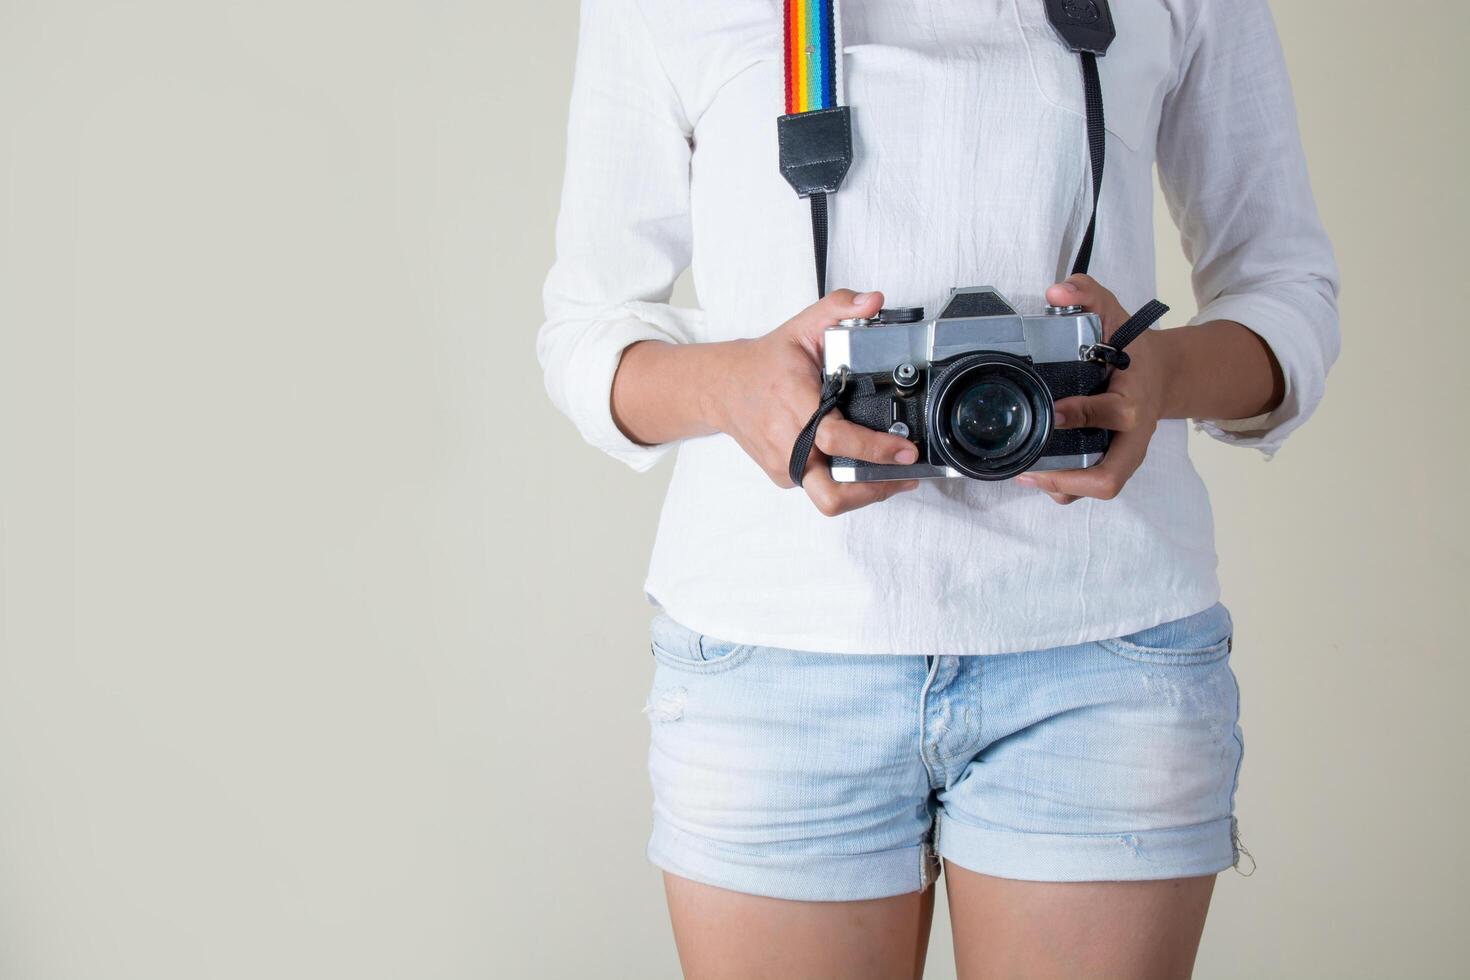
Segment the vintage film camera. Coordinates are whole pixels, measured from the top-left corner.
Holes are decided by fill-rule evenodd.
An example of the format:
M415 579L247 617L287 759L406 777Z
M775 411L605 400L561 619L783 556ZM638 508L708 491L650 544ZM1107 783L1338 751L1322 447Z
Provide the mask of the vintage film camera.
M993 287L954 288L939 317L926 321L922 308L883 310L873 319L844 320L824 332L824 375L846 377L836 406L850 422L910 438L920 450L918 463L893 466L839 457L831 461L831 474L838 483L958 477L992 481L1008 479L1028 470L1084 468L1099 462L1108 447L1109 433L1099 428L1054 430L1054 402L1064 397L1095 394L1105 389L1108 373L1099 317L1075 307L1049 307L1040 315L1021 315Z

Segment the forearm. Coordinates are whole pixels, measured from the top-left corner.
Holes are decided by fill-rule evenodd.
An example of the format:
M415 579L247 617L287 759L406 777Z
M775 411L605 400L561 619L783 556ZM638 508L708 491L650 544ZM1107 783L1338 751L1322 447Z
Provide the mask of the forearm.
M1277 408L1285 395L1285 383L1280 367L1266 342L1244 325L1230 320L1216 320L1197 325L1157 331L1155 337L1166 367L1162 418L1249 419Z
M644 341L632 345L623 352L612 386L611 405L613 417L620 430L633 441L646 445L656 445L713 433L716 429L710 403L711 382L717 375L722 354L729 343L672 344L655 341Z

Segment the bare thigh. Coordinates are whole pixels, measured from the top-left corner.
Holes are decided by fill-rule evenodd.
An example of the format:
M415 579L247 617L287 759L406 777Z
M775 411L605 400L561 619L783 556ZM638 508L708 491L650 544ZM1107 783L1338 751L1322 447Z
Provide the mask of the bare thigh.
M1090 980L1180 980L1191 975L1216 876L1152 881L1053 883L1010 880L979 874L946 862L945 870L958 973L961 980L1021 980L1086 977Z
M687 980L759 980L798 977L811 980L892 980L921 977L932 918L934 889L881 899L844 902L804 902L753 896L694 882L665 872L666 895L682 969Z

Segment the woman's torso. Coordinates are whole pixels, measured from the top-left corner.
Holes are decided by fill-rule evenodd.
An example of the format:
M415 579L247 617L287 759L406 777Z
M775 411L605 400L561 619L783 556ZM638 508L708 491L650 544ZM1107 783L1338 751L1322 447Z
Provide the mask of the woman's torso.
M1218 596L1207 494L1187 458L1185 422L1163 422L1144 464L1118 499L1058 506L1043 494L1007 482L933 481L888 502L833 519L820 516L801 493L780 490L724 435L682 444L660 524L646 590L676 619L695 630L739 642L834 652L947 654L1010 652L1119 635L1208 607ZM928 0L905 4L871 1L842 4L846 102L852 107L856 160L831 206L830 286L882 290L888 305L937 307L952 286L994 285L1025 313L1041 309L1043 289L1066 275L1091 206L1079 62L1048 26L1043 0ZM702 341L761 335L815 299L809 215L777 170L775 117L783 111L780 4L767 0L691 5L673 0L644 0L644 11L667 71L693 124L690 200L694 240L693 277L704 315ZM1175 77L1183 18L1164 0L1119 0L1112 5L1119 36L1100 64L1108 130L1107 163L1092 272L1132 310L1154 294L1153 161L1160 106Z

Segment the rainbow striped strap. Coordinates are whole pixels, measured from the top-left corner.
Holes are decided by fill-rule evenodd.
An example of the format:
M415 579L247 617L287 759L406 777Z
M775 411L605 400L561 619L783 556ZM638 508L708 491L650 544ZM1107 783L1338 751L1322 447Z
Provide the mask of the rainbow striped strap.
M777 118L780 172L799 196L810 200L817 296L825 295L828 221L827 196L838 190L853 161L852 123L850 110L843 103L842 57L839 0L784 0L785 114Z
M787 115L834 108L843 102L840 7L837 0L785 0L784 17L785 45L785 81L786 111Z
M843 103L843 89L839 0L785 0L784 13L785 68L785 114L778 119L781 172L801 197L836 192L853 161L851 112Z

